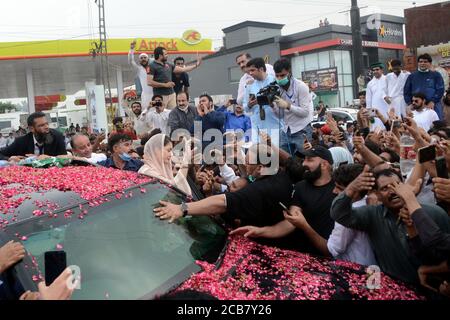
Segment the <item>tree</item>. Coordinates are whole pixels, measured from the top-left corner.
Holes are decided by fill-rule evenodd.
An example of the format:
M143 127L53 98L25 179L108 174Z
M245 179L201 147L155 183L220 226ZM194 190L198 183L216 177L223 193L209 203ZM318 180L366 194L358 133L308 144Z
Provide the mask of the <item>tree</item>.
M9 102L1 102L0 100L0 113L6 113L7 111L12 112L10 111L15 111L17 110L17 106L13 103Z

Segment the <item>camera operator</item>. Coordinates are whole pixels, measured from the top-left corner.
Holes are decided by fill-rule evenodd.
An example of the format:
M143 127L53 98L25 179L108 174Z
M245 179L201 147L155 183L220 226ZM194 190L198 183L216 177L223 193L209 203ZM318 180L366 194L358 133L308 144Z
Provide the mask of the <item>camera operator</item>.
M156 129L156 128L160 129L163 134L167 135L171 134L170 133L168 122L170 110L165 109L165 104L161 95L154 95L150 103L146 112L144 113L146 121L152 129Z
M285 126L282 130L280 140L280 147L284 150L292 155L297 151L303 151L303 145L306 136L308 140L312 140L312 129L310 124L313 119L313 115L314 111L308 86L303 82L294 78L292 74L291 64L289 60L283 58L275 62L274 67L277 83L281 89L281 96L274 99L274 110L277 114L280 109L284 119Z
M258 104L258 99L261 94L259 94L262 88L267 94L267 91L271 91L270 85L275 81L275 77L267 73L266 65L262 58L254 58L247 63L247 71L255 80L252 84L247 86L243 100L243 104L245 112L250 113L251 124L252 126L251 135L252 143L257 144L259 141L259 130L268 133L272 138L271 140L274 145L279 145L279 135L281 130L284 126L283 118L280 112L275 114L270 100L264 104Z

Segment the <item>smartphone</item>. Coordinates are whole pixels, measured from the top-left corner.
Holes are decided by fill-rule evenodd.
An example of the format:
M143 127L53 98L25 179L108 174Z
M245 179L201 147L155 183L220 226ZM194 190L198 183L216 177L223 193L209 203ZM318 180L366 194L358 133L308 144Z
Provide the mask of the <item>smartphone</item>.
M309 141L306 134L304 132L302 135L304 139L304 143L309 143Z
M237 99L231 99L229 100L230 104L237 104Z
M66 251L46 251L45 254L45 278L46 286L48 286L65 270L67 266L66 255Z
M431 146L424 147L419 149L418 151L419 163L423 163L434 160L436 157L436 147L433 145L429 145Z
M441 178L447 179L449 178L448 171L445 158L443 157L439 157L435 159L435 164L437 175L437 176Z
M391 130L389 131L393 131L394 128L400 128L401 124L402 123L398 120L394 120L392 121Z
M279 204L283 209L284 210L288 212L289 214L289 210L288 209L283 203L279 202Z
M255 99L256 98L255 94L249 94L249 100L251 101Z
M376 115L376 109L372 108L370 108L369 111L369 115L375 117Z

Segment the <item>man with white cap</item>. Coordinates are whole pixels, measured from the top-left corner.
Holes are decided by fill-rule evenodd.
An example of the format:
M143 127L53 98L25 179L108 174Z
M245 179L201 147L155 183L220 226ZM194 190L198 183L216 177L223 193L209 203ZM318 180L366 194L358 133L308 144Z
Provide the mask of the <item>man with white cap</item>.
M147 73L149 70L149 56L145 53L141 53L139 56L139 65L134 60L134 49L137 41L133 41L130 45L130 50L128 56L128 63L132 66L138 77L142 88L141 101L142 108L145 109L147 108L150 102L153 95L153 88L147 84Z

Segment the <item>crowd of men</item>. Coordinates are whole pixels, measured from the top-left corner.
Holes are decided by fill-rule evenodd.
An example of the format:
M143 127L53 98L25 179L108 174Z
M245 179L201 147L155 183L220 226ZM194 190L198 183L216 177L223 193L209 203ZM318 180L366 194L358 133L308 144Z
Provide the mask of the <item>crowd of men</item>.
M64 136L49 126L44 113L34 113L28 117L29 133L18 138L0 150L0 158L14 165L30 156L39 159L55 156L67 157L118 170L129 170L158 177L174 184L187 194L195 195L199 200L179 205L165 202L153 210L158 218L172 222L186 215L220 215L233 229L231 234L240 234L268 244L365 265L376 265L386 274L420 288L429 297L438 299L450 296L449 276L450 272L450 180L447 175L450 164L450 89L445 94L442 76L431 68L431 56L423 55L418 58L419 69L411 74L402 70L400 61L392 61L393 71L385 76L383 64L372 64L373 79L367 85L367 91L359 93L359 108L357 121L347 123L337 122L321 101L317 116L326 123L313 123L314 114L313 95L306 84L293 76L290 61L282 58L270 66L261 58L242 53L235 58L243 73L236 96L223 106L217 106L207 93L200 95L198 105L190 105L188 72L200 66L201 59L186 67L182 58L177 58L171 65L165 48L156 48L152 63L146 54L140 54L138 64L134 60L134 43L132 43L129 58L141 87L141 101L133 102L126 111L127 117L116 117L106 143L104 134L90 134L82 130ZM407 135L414 139L413 149L417 154L414 167L408 172L400 171L402 135ZM431 146L437 156L422 162L420 149ZM275 95L263 94L270 88L275 89Z

